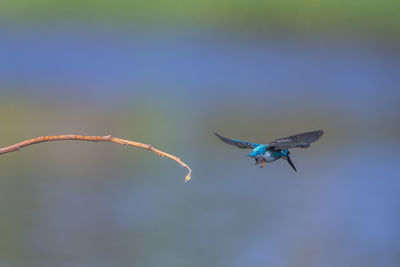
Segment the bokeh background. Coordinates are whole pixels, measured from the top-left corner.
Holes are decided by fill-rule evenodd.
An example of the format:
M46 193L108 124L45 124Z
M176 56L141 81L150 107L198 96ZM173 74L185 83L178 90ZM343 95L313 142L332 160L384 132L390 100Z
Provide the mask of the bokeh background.
M92 135L111 135L150 144L180 157L193 168L193 178L188 184L183 183L186 171L173 161L160 158L149 152L107 143L58 142L35 145L14 153L2 155L0 162L0 266L308 266L400 266L400 260L400 106L400 2L393 0L338 1L332 0L169 1L98 1L1 0L0 5L0 147L41 135L76 133ZM225 145L212 135L214 131L233 138L264 142L300 132L322 128L326 135L309 149L292 151L292 157L298 169L296 174L285 161L279 161L259 170L246 156L249 152Z

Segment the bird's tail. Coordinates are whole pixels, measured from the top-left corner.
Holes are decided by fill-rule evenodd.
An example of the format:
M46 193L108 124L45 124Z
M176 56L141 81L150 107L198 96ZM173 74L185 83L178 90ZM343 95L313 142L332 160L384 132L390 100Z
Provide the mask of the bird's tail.
M289 155L287 155L286 158L290 166L297 172L296 168Z

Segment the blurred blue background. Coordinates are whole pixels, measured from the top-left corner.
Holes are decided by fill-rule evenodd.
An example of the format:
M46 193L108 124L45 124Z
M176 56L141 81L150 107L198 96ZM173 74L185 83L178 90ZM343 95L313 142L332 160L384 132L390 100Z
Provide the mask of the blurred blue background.
M400 49L400 5L398 1L257 1L185 2L178 0L148 2L140 1L53 1L3 0L0 9L0 97L1 147L36 136L58 134L111 135L149 144L180 157L192 167L193 175L190 183L184 184L185 170L174 162L145 151L107 143L63 142L40 144L0 157L0 266L333 266L400 266L400 181L399 177L400 121ZM263 142L305 131L323 129L326 134L309 149L292 151L292 158L298 170L296 174L284 160L259 169L245 156L249 153L221 143L212 133L216 131L228 137Z

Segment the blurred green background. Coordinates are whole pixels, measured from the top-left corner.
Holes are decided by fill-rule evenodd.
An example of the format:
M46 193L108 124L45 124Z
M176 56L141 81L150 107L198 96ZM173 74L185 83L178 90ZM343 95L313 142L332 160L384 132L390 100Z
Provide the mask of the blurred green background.
M106 143L61 142L40 144L1 156L0 203L0 266L344 266L398 266L400 262L399 138L400 134L400 60L399 51L400 1L310 1L132 1L16 1L2 0L0 4L0 121L2 126L0 147L42 135L63 134L111 135L153 145L180 157L193 168L192 181L184 184L185 170L174 162L142 150ZM326 134L307 150L293 150L292 158L299 172L293 172L287 163L278 161L259 170L246 155L250 152L227 146L213 135L214 131L232 138L263 142L305 131L323 129Z
M268 1L260 0L235 0L213 1L209 0L197 1L167 0L160 1L118 0L112 2L103 0L69 1L61 1L41 0L37 1L21 0L17 1L3 0L0 14L8 19L27 22L31 21L56 20L64 19L71 20L77 19L96 23L100 21L110 23L135 23L140 22L148 24L155 24L164 23L185 25L195 23L224 26L231 28L242 27L247 31L253 31L249 28L280 30L284 29L295 30L318 30L322 31L333 30L356 30L366 32L385 32L399 35L400 18L399 14L400 6L399 0L386 0L378 1L374 0L356 1L332 0L272 0Z

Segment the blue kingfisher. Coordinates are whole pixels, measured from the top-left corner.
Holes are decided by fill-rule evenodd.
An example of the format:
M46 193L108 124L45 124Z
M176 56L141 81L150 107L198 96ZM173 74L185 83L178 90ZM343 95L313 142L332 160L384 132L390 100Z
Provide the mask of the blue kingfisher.
M293 135L288 137L277 139L273 141L268 144L258 144L245 141L231 139L222 136L217 133L214 134L221 139L225 143L244 149L252 149L252 152L248 156L255 159L255 164L260 166L262 169L266 164L267 162L271 162L275 161L279 159L283 159L287 161L294 170L297 171L290 157L290 153L289 149L294 148L306 148L310 146L310 144L318 140L323 134L323 130L319 130Z

